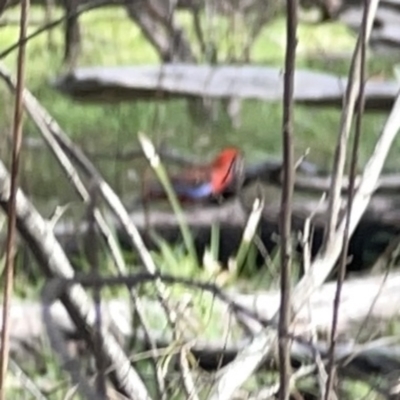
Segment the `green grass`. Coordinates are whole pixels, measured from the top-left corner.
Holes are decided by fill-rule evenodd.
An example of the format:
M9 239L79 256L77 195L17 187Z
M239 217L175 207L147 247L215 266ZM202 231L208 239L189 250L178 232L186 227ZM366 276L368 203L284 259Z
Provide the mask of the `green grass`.
M72 101L50 88L49 81L62 72L63 38L62 28L53 31L54 44L49 52L47 33L30 41L27 50L27 85L74 140L90 152L112 152L118 149L138 148L137 131L143 131L157 143L163 141L176 148L196 156L207 158L228 143L242 147L249 162L271 155L281 156L281 104L247 101L243 107L241 128L234 132L223 117L214 125L194 126L188 115L185 102L177 101L162 104L140 103L127 103L116 105L85 105ZM126 16L124 10L115 8L89 12L82 17L83 49L78 65L120 65L153 64L158 62L157 55L141 34L139 30ZM336 24L327 24L319 26L302 25L299 29L298 66L329 72L347 74L348 61L328 61L329 51L339 52L350 51L355 41L354 35L344 27ZM298 156L310 147L310 159L325 167L329 167L337 133L340 114L338 110L328 109L315 109L297 106L295 116L295 145ZM43 151L25 151L22 182L26 191L41 199L70 199L70 190L51 156ZM266 28L255 44L252 53L252 61L259 64L282 66L285 46L285 28L283 19L278 19ZM116 190L123 195L135 190L136 183L127 179L127 169L141 167L143 163L107 161L101 160L95 162ZM363 142L360 160L365 163L385 118L383 114L365 115ZM0 145L5 150L5 135L10 131L13 102L11 96L0 86L0 102L4 105L0 110ZM222 60L230 56L231 41L242 38L243 31L228 35L228 26L222 20L216 30L217 41L220 45ZM18 34L17 27L1 28L0 41L0 51L15 42ZM383 73L387 76L393 71L390 61L373 58L370 63L370 74ZM188 16L181 13L180 20L189 32L189 36L193 37ZM26 123L25 136L37 136L36 130L31 123ZM16 52L4 61L15 72ZM34 7L33 16L38 19L43 17L41 11ZM396 154L400 147L396 144L392 153ZM393 156L388 165L395 166ZM4 16L17 13L13 10Z

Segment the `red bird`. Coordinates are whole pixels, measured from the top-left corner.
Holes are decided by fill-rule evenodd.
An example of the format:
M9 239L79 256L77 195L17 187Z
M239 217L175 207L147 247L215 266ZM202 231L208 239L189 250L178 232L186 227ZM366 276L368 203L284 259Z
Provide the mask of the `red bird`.
M243 182L243 169L244 165L242 153L237 148L229 147L220 152L211 164L193 167L185 170L181 173L170 178L173 187L178 197L181 201L194 202L209 200L216 200L234 195L240 187ZM166 197L164 190L159 183L153 184L144 187L144 199L160 199Z

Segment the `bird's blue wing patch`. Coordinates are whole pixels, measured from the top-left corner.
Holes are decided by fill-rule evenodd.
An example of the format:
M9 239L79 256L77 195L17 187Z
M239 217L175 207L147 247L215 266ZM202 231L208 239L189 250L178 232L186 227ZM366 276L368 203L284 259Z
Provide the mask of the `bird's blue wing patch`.
M210 196L212 193L212 188L211 183L202 183L202 184L195 186L191 186L182 184L174 185L174 188L178 196L186 196L190 198L197 199L198 199Z

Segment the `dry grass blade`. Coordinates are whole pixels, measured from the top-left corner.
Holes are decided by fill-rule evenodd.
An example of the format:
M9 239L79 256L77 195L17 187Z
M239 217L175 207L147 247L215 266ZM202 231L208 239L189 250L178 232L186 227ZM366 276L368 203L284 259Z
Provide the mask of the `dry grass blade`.
M248 254L250 246L256 234L257 228L259 224L262 214L264 207L264 199L255 198L252 209L245 227L243 231L242 239L240 243L239 249L237 251L236 259L234 260L232 268L236 273L239 277L243 269L243 265Z
M193 261L197 261L197 257L192 235L187 224L184 214L176 194L168 176L167 172L160 160L160 158L153 144L147 136L143 133L139 133L138 138L143 151L150 165L155 172L159 180L166 192L168 199L176 217L179 225L186 248Z

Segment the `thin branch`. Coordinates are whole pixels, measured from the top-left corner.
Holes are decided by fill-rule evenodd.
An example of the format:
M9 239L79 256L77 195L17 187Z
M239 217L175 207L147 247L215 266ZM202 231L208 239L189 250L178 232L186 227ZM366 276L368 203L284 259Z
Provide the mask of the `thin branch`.
M19 47L17 65L17 74L16 93L14 109L13 134L13 140L11 168L11 179L10 196L8 202L8 220L6 250L4 291L3 300L3 323L1 335L0 370L0 399L3 400L5 397L6 388L5 384L8 366L9 350L9 333L10 327L9 310L11 299L13 293L14 277L15 244L16 226L16 196L18 184L18 178L20 157L22 141L23 117L23 101L22 97L25 77L25 43ZM29 0L22 0L21 5L20 32L20 40L23 41L26 37L28 21L29 8L30 4Z
M279 358L280 380L279 400L288 400L290 395L290 377L291 373L289 329L291 318L290 298L291 292L292 259L291 228L293 194L294 176L295 172L294 163L293 132L293 105L294 77L296 56L297 38L297 19L298 5L296 0L287 0L287 6L286 47L284 81L283 108L283 185L282 190L280 218L281 276L281 298L279 320Z
M364 0L363 20L362 21L360 39L361 44L360 55L359 76L358 109L356 121L355 133L351 160L349 178L350 176L347 208L346 219L343 237L343 246L339 264L339 271L337 281L337 287L334 302L333 315L332 319L331 340L329 352L329 361L327 369L328 377L326 384L325 396L325 400L330 400L333 389L333 384L335 373L335 348L337 340L337 328L339 316L340 301L343 284L346 275L348 251L350 239L350 220L352 211L357 173L358 155L360 141L362 128L362 117L364 112L365 96L365 79L366 45L367 47L366 34L367 18L370 4L370 0Z
M329 218L324 240L325 247L330 242L336 231L339 218L339 214L341 206L341 190L345 164L347 144L359 88L361 79L360 74L361 52L362 41L368 42L372 29L374 20L378 6L380 0L371 0L370 7L366 19L364 36L362 38L362 33L359 34L351 64L346 92L344 97L337 145L335 150L333 170L329 199Z

